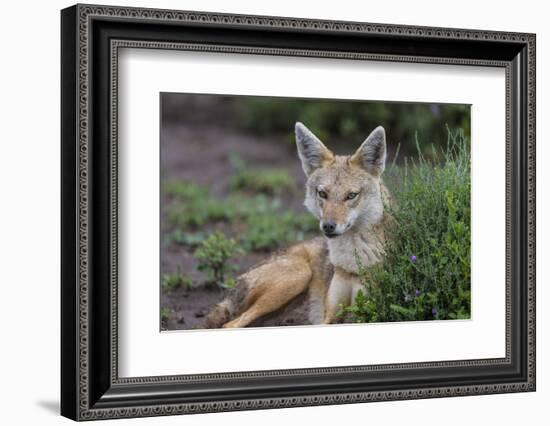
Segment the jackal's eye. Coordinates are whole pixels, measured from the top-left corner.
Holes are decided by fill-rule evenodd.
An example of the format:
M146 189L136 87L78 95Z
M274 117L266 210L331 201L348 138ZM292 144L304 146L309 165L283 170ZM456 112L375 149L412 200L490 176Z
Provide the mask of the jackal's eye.
M326 199L328 196L328 194L324 191L323 190L319 190L318 192L318 196L323 199Z
M347 200L352 200L356 198L358 194L359 193L353 192L351 192L347 194L346 199Z

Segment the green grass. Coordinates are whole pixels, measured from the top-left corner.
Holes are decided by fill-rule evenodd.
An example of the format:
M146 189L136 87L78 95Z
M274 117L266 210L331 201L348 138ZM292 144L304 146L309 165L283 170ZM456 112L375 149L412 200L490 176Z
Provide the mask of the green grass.
M164 188L166 193L171 199L166 209L167 217L171 230L164 238L166 244L175 244L195 249L201 245L209 235L202 230L205 225L225 223L238 242L241 248L247 251L267 251L288 245L296 241L300 241L314 234L318 229L317 221L309 213L295 213L284 210L279 197L256 193L252 195L240 192L234 193L222 199L217 199L210 195L207 188L187 182L172 181L166 184Z
M275 248L285 246L294 242L303 240L308 236L318 230L318 221L311 215L306 213L302 214L298 214L291 212L272 211L264 214L249 216L247 223L247 230L241 239L241 243L245 249L255 251L269 251Z
M207 198L209 196L209 192L207 188L203 186L190 182L181 180L173 180L165 183L163 187L164 193L169 196L177 199L187 201Z
M175 229L166 235L164 239L165 243L169 245L172 244L183 246L191 248L196 248L207 236L207 234L203 232L185 232L180 229Z
M161 281L163 289L168 292L173 291L180 288L183 288L188 290L192 288L193 282L191 278L181 273L181 271L178 266L175 273L164 274Z
M180 229L193 228L199 228L209 222L216 222L214 221L226 222L232 219L234 215L234 206L228 204L209 197L194 199L183 201L177 201L170 204L167 209L167 218L170 224L175 227Z
M295 192L295 183L291 175L285 169L261 168L263 169L252 168L247 164L238 156L232 156L230 160L235 170L234 174L229 177L229 186L231 191L244 191L252 193L260 193L272 195L280 195L286 192Z
M176 230L168 236L168 242L184 245L192 245L200 242L201 232L190 233L189 230L196 230L208 223L224 222L231 223L246 222L248 218L280 209L280 199L276 197L271 197L261 194L252 195L243 193L234 193L227 197L220 199L211 195L206 187L185 181L170 181L165 184L164 190L170 199L166 208L166 215L169 225Z
M393 182L392 189L395 205L389 211L395 221L388 235L385 260L381 265L367 269L361 268L361 278L364 288L353 305L342 310L341 314L354 322L378 322L424 320L465 319L470 318L470 244L471 240L470 215L470 158L469 143L461 131L450 132L445 152L438 154L441 161L433 163L424 159L421 155L413 162L401 167L390 168L387 181Z
M160 311L161 323L166 323L171 315L174 313L173 309L164 307Z
M281 200L277 197L271 197L261 194L257 195L237 194L232 194L223 201L229 208L232 212L233 218L232 216L233 222L237 223L242 222L247 223L249 219L254 216L267 214L281 210Z
M212 202L210 194L206 187L191 182L174 180L164 183L163 187L163 191L170 199L166 212L168 222L174 227L179 228L198 227L204 225L207 221L225 217L225 215L220 206Z

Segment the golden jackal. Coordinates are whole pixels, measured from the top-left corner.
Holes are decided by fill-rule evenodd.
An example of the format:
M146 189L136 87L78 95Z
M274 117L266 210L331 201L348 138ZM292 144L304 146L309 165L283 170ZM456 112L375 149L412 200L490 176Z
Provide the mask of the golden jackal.
M362 288L358 274L359 264L368 267L380 262L384 253L384 232L385 220L384 205L389 202L389 195L381 179L386 159L385 130L378 126L352 156L335 156L303 123L296 123L295 129L298 152L307 180L304 206L320 221L320 229L325 236L297 244L263 262L239 277L236 286L225 299L215 306L204 320L203 328L224 327L228 328L245 327L264 315L278 310L303 293L307 292L307 313L311 324L329 324L335 322L340 305L348 305L353 302L358 290Z

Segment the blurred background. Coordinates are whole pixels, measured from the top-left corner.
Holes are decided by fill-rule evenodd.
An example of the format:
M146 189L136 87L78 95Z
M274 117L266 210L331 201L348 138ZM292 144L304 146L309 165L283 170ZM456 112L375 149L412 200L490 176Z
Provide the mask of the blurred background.
M460 128L468 139L470 131L470 105L379 102L166 93L160 95L161 113L161 329L189 329L197 327L210 307L222 299L225 291L234 285L234 278L276 250L318 234L318 223L303 207L303 188L305 180L297 154L294 139L294 122L301 121L309 128L336 154L352 154L374 128L381 125L386 129L389 163L402 164L407 156L418 156L418 149L425 158L435 158L448 144L448 129ZM270 325L269 320L257 325Z
M191 125L221 126L228 131L240 132L257 137L277 137L281 143L287 142L294 150L294 122L301 121L338 154L348 154L350 147L355 147L364 140L370 131L380 125L386 129L390 148L396 149L397 145L401 144L401 153L405 155L416 155L415 134L419 134L418 141L424 155L430 156L432 145L439 146L446 143L447 133L446 126L453 128L462 128L466 137L470 135L470 105L357 101L241 96L203 95L165 93L162 96L162 112L163 124L177 123Z

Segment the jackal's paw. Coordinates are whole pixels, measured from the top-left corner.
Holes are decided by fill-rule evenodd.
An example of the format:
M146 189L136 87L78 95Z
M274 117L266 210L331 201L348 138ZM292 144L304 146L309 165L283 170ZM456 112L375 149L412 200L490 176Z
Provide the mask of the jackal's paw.
M237 320L233 320L226 323L221 327L224 328L237 328L239 327L238 322Z

